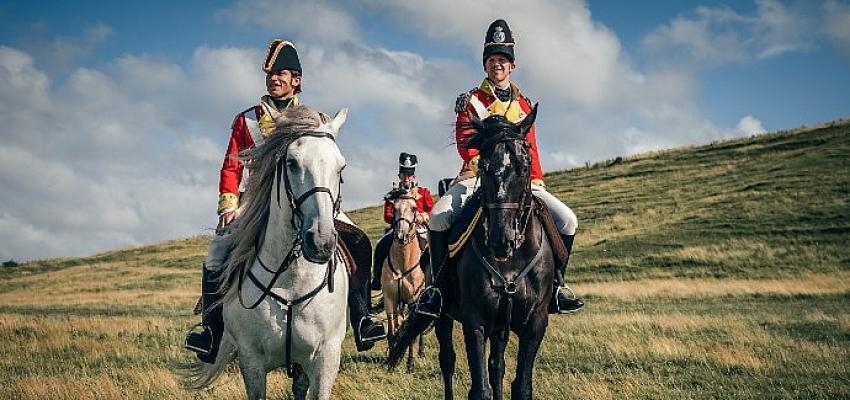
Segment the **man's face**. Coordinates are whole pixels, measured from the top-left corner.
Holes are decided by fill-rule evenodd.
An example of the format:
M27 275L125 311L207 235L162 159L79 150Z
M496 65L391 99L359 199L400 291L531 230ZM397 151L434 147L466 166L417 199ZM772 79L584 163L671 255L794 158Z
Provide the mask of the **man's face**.
M287 70L279 70L266 74L266 85L269 95L273 98L280 99L294 96L296 88L300 86L301 78L300 76L293 75L291 71Z
M491 81L497 84L503 84L509 82L509 78L510 74L515 67L515 65L504 53L495 53L487 57L484 67L488 77Z
M416 178L415 174L399 173L398 177L401 184L406 187L410 187L415 182Z

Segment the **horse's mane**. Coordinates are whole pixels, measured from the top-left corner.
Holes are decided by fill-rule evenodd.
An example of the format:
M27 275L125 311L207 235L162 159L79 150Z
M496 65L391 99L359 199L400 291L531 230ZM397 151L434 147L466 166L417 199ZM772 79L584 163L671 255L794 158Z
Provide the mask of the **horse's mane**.
M466 129L472 128L473 132L465 141L464 146L470 149L477 149L482 153L486 154L493 150L497 143L507 140L523 140L524 138L518 126L510 122L504 117L500 115L492 115L480 121L480 125L472 122L465 122L459 123L459 128Z
M275 119L279 121L284 118L286 123L279 123L276 131L266 139L263 144L244 151L240 155L240 159L247 164L251 169L242 203L247 203L238 218L231 237L232 244L228 262L221 279L221 291L229 300L237 291L239 277L245 273L257 254L268 221L270 204L272 200L272 189L275 182L275 174L280 158L285 156L286 146L301 133L307 131L314 131L329 118L307 106L297 106L284 109Z

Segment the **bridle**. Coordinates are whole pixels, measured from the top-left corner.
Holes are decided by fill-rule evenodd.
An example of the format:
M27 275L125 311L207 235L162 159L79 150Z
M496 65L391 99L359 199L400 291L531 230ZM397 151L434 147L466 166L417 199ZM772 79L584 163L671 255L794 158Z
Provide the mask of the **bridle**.
M288 376L292 378L294 371L291 358L292 348L292 335L293 307L309 300L326 287L331 294L334 290L333 276L336 269L336 253L331 257L322 282L308 293L294 299L286 299L271 291L276 281L285 271L289 269L293 262L302 256L303 233L301 229L303 222L303 213L300 208L308 197L321 193L327 193L333 200L333 218L335 219L339 212L341 203L341 197L342 171L339 172L337 195L335 199L330 188L319 186L314 187L296 196L292 188L286 166L286 157L290 145L302 137L325 138L335 141L335 137L331 133L320 131L310 131L299 133L290 137L276 154L276 171L277 205L281 208L280 188L281 180L284 185L288 203L292 213L290 222L296 233L291 249L275 270L270 269L261 259L260 237L255 245L257 261L264 270L272 275L270 282L266 285L257 278L249 267L245 273L239 275L239 302L247 309L252 309L256 307L268 296L279 302L287 308L286 327L286 357L285 364ZM245 305L242 293L242 287L246 275L264 293L250 306Z
M394 238L402 245L408 245L416 236L416 227L420 222L418 213L416 212L415 197L408 195L404 195L398 197L393 200L393 213L394 215L393 228L396 233ZM412 219L400 214L395 206L395 200L409 200L414 202L413 213ZM406 235L400 235L401 229L401 223L408 223L408 230Z
M503 289L502 295L505 299L504 326L501 334L506 338L511 325L514 297L519 287L519 283L541 260L545 234L541 234L535 255L531 260L518 270L519 272L511 276L507 276L501 272L501 269L493 265L479 248L476 239L471 240L471 247L476 257L488 272L496 287ZM525 233L531 221L531 217L535 212L534 202L530 181L525 186L518 202L490 203L484 203L483 239L486 247L488 239L487 229L488 225L487 220L490 210L512 209L517 211L514 215L512 226L514 232L513 255L522 246L526 238ZM494 143L499 143L521 141L525 139L503 138ZM479 180L481 172L487 172L483 169L479 169Z
M513 250L517 250L521 247L525 240L525 232L527 228L532 214L534 205L531 192L530 180L526 185L518 202L486 202L482 204L485 221L484 225L485 233L484 239L486 246L488 238L486 231L488 225L486 222L490 210L512 209L517 211L514 215L512 226L515 238L513 246ZM522 141L525 139L508 138L504 138L493 143L494 146L499 143ZM478 169L479 179L481 174L486 171L483 169Z

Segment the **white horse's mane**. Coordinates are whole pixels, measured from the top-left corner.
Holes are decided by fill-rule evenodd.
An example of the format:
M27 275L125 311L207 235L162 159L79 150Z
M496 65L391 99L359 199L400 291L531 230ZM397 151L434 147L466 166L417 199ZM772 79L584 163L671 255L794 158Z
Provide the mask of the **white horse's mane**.
M266 139L265 143L254 148L243 151L240 155L240 159L249 164L251 171L243 198L243 202L248 202L238 219L238 223L232 235L233 247L227 266L222 276L220 292L224 294L226 302L238 292L238 282L241 275L245 273L257 254L268 220L273 186L275 182L275 173L279 159L285 156L284 152L289 143L301 133L319 130L330 117L306 106L288 107L274 117L278 124L278 129ZM281 202L289 200L281 198Z

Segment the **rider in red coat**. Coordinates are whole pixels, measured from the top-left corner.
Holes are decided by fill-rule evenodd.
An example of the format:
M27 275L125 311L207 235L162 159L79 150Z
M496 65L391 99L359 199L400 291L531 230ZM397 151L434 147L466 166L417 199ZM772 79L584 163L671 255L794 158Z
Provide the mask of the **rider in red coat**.
M434 206L429 227L429 242L431 254L431 266L434 270L434 286L426 288L415 307L415 313L432 318L440 317L441 309L441 288L446 285L440 278L446 275L439 272L447 253L447 243L451 226L459 217L464 201L477 189L477 174L478 150L469 148L467 144L473 129L469 126L470 114L482 120L492 115L501 115L514 124L522 121L532 110L531 102L520 91L519 87L510 80L510 74L516 67L514 53L515 41L505 20L496 20L490 26L486 34L482 58L483 66L487 76L478 87L459 96L456 102L456 136L457 150L463 161L461 170L452 185ZM531 167L530 182L533 195L548 207L567 250L571 253L578 222L573 211L545 189L536 138L536 127L533 124L525 136L530 145ZM560 291L565 285L563 276L566 270L566 264L558 267L550 312L562 314L574 312L582 308L584 303L574 296L568 296Z
M269 109L280 111L284 108L298 106L300 102L296 94L301 92L301 81L302 71L297 52L293 44L276 38L270 44L263 66L267 95L262 96L259 103L238 114L232 124L229 142L220 173L218 212L219 218L216 233L211 242L202 274L202 322L194 327L187 335L184 347L197 353L199 359L210 364L215 361L224 326L218 279L230 249L228 229L238 216L240 207L240 199L249 170L239 158L240 152L263 144L266 138L277 130ZM374 342L386 337L382 323L369 314L367 282L359 287L349 286L349 311L357 349L364 351L374 346ZM343 213L339 213L338 219L353 226L352 222Z
M425 224L429 222L429 214L433 208L434 202L430 192L427 188L418 186L416 182L415 168L417 164L417 155L401 152L399 159L399 182L398 187L389 192L385 197L384 212L384 221L389 224L392 224L394 219L394 209L392 200L390 199L391 195L400 191L408 191L414 189L417 191L418 197L416 201L417 204L418 220ZM381 272L383 263L388 253L391 242L391 226L385 235L379 239L375 249L373 267L371 287L374 290L381 290ZM423 227L422 234L426 233Z

